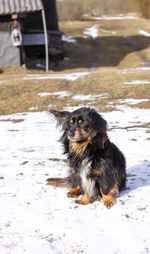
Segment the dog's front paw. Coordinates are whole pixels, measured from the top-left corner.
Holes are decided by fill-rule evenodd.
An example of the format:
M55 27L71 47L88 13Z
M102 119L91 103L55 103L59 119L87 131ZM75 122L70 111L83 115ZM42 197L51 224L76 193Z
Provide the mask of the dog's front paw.
M80 186L77 186L77 188L71 189L67 194L67 196L71 198L78 197L81 193L81 191Z
M82 198L75 201L75 202L79 204L86 205L90 203L91 199L87 193L86 193L81 197Z
M115 199L113 197L110 197L103 199L103 202L106 207L110 209L115 203Z
M75 203L85 205L89 204L89 202L85 200L79 199L80 200L76 200Z
M78 197L78 195L77 194L70 191L67 193L67 196L70 198Z

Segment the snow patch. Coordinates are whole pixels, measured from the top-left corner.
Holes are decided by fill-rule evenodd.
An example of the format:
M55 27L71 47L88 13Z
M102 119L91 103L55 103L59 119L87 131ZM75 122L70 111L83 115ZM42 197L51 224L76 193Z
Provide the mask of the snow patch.
M90 95L76 95L71 98L75 100L80 100L78 101L83 100L94 101L96 99L104 99L109 97L109 94L107 93L102 93L104 94Z
M131 104L132 105L144 102L150 101L149 99L136 99L131 98L127 99L122 99L118 102L123 104L126 103Z
M84 71L86 72L79 72L64 74L46 74L42 75L40 74L29 74L22 79L25 80L37 80L35 79L39 80L42 79L40 80L49 79L62 79L70 81L78 80L76 79L81 78L89 74L91 72L87 71Z
M147 32L143 30L139 30L140 31L138 32L146 37L150 37L150 33Z
M46 93L42 92L44 93L38 93L38 96L42 97L44 96L55 95L59 97L57 98L63 98L69 96L70 96L70 92L66 91L60 91L60 92Z
M150 84L150 81L144 80L134 80L129 82L124 82L121 84L130 85L137 85Z
M66 36L62 36L62 40L63 42L72 43L77 43L77 40L71 36L65 37Z
M102 31L104 33L116 34L116 32L114 31L112 31L104 29L100 29L100 31Z
M109 17L105 15L100 16L102 17L96 17L93 19L98 20L121 20L132 19L130 20L135 19L139 19L137 17L131 16L123 16L125 15L115 16Z
M92 37L93 40L97 38L98 36L98 31L99 33L98 28L98 27L99 26L95 25L91 27L86 29L85 30L83 33Z
M124 74L131 73L135 71L150 71L150 67L141 66L139 67L127 69L122 70L117 73L121 74Z

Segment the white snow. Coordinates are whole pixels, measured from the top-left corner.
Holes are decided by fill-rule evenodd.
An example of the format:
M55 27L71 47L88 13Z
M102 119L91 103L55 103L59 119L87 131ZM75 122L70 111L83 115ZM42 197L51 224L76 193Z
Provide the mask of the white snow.
M8 82L8 80L4 79L6 80L0 80L0 84L2 84Z
M67 36L62 36L62 40L63 42L72 43L77 43L77 40L71 36L65 37Z
M139 103L146 102L150 101L150 99L137 99L130 98L126 99L122 99L118 102L121 103L126 104L124 103L131 104L135 104Z
M150 37L150 33L147 32L143 30L139 30L140 31L138 32L146 37Z
M107 33L116 34L116 31L112 31L104 29L100 29L100 31L104 32L102 33Z
M58 91L60 92L46 93L42 92L44 93L38 93L38 96L43 97L43 96L54 95L58 96L58 98L63 98L69 96L70 96L70 92L66 91Z
M96 254L102 253L109 254L143 254L150 253L150 236L149 232L150 224L150 161L149 144L150 134L148 126L142 127L142 125L148 122L149 110L138 109L134 109L124 106L120 106L121 111L115 111L101 114L108 122L110 130L108 134L111 140L116 143L126 156L128 177L127 178L127 188L120 192L116 205L109 210L103 204L100 200L86 206L74 204L74 199L69 199L66 195L67 190L45 185L45 180L49 177L65 177L68 173L68 164L63 160L65 157L62 153L62 148L58 140L61 134L59 129L57 129L54 120L50 118L46 112L19 113L6 116L0 116L0 131L1 135L0 158L0 254L34 254L69 254L73 253Z
M148 66L140 66L138 67L126 69L124 69L118 72L120 74L124 74L131 73L135 71L150 71L150 67Z
M63 74L29 74L24 77L23 80L37 80L35 79L39 80L42 79L40 80L44 79L42 80L47 79L62 79L70 81L78 80L76 79L81 78L89 74L91 72L87 71L83 71L85 72L78 72Z
M137 85L150 84L150 81L144 80L133 80L129 82L124 82L121 84L130 85Z
M140 66L142 67L131 68L131 71L135 71L133 70L138 71L149 71L150 69L150 67L149 66L145 67L146 66Z
M104 99L109 97L109 94L107 93L103 93L103 94L89 95L83 95L79 94L81 95L76 95L72 97L74 100L79 100L80 101L84 100L93 101L96 99Z
M122 15L118 16L114 16L110 17L110 16L103 15L100 17L95 17L94 19L99 21L100 20L121 20L132 19L130 20L135 19L139 19L137 17L131 16L126 16Z
M89 28L86 28L84 32L83 33L92 37L93 41L94 40L98 37L99 29L98 31L98 26L96 25L93 26Z

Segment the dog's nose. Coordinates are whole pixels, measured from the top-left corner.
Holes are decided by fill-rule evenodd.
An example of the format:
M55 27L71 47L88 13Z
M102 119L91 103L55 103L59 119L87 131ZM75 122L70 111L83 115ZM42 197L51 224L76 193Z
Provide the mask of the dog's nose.
M70 130L69 133L70 136L73 137L75 136L75 132L72 130Z

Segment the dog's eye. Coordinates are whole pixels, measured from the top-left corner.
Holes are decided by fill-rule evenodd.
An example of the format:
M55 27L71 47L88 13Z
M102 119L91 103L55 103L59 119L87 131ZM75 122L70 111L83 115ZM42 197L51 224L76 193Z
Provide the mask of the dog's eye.
M81 119L79 119L78 122L78 124L82 124L83 120Z
M74 122L72 118L70 121L70 124L73 124Z

